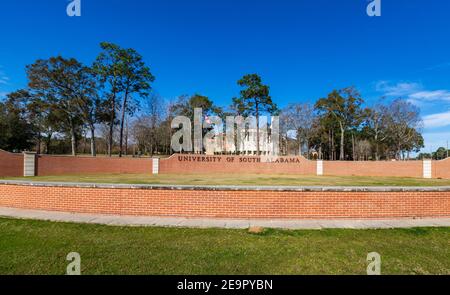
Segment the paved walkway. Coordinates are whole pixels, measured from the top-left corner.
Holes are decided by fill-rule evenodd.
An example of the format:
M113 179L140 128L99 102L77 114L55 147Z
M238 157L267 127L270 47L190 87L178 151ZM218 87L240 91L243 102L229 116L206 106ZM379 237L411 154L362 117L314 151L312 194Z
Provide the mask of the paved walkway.
M116 216L89 214L73 214L69 213L6 208L0 207L0 216L21 219L31 219L64 222L87 223L117 226L150 226L173 227L208 228L220 228L243 229L255 226L270 228L293 229L309 229L342 228L354 229L393 228L432 227L450 227L450 218L430 219L408 219L386 220L241 220L194 218L146 217L120 216Z

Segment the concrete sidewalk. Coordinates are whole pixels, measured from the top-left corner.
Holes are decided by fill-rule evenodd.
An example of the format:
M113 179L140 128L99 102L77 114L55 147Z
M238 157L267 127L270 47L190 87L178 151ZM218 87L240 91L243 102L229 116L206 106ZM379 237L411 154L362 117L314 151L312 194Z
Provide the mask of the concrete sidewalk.
M450 227L450 218L426 219L407 219L385 220L282 220L242 220L195 218L147 217L123 216L115 216L91 214L74 214L70 213L17 209L0 207L0 217L4 217L22 219L30 219L63 222L86 223L116 226L144 226L169 227L210 228L244 229L254 226L269 228L288 229L344 229L378 229L401 228L424 227Z

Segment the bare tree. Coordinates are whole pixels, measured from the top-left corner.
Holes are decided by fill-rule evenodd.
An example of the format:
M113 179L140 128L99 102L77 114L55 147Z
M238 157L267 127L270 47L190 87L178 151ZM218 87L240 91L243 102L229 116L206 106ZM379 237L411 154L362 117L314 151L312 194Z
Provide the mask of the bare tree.
M306 154L309 159L310 142L311 136L312 136L316 118L314 108L314 106L308 103L293 103L284 108L281 113L281 118L283 129L285 129L286 134L290 131L294 131L296 135L296 138L298 146L298 150L300 154L303 154L303 146L307 146Z
M147 98L145 107L142 113L135 121L133 125L133 136L139 147L139 149L143 149L144 153L150 153L151 157L155 153L159 153L159 147L163 147L165 143L164 132L162 129L166 126L162 123L166 117L165 109L165 104L161 97L155 94L152 94Z
M377 161L380 160L380 145L384 143L388 139L389 135L388 128L388 123L390 119L390 113L388 107L380 103L371 108L365 110L366 116L366 123L369 128L369 132L373 138L374 143L375 147L375 158Z
M367 140L360 140L355 142L355 152L357 160L368 160L370 156L372 151L372 147L371 143Z
M418 130L422 130L423 122L420 115L420 109L408 101L401 99L396 99L388 107L389 114L387 122L387 128L396 149L395 152L397 159L401 159L404 151L409 151L418 144L412 144L413 141L420 144L420 140Z

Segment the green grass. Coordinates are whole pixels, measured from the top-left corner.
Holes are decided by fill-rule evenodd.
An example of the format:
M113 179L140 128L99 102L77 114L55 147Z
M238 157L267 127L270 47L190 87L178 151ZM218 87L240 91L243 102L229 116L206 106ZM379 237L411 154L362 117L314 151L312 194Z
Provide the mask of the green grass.
M10 178L8 179L23 180L61 182L111 183L134 184L165 184L172 185L176 184L185 185L243 185L266 186L276 185L291 186L450 186L450 180L438 179L426 179L406 178L384 177L328 176L320 177L316 176L292 175L249 175L223 174L219 175L209 174L166 175L164 174L156 175L130 174L105 174L101 175L78 175L56 176L24 178Z
M96 225L61 223L22 220L0 219L0 274L64 274L67 266L66 255L70 252L79 252L81 256L82 274L365 274L367 265L366 258L368 253L374 251L380 253L382 260L382 274L450 274L450 228L428 228L385 230L334 230L300 231L267 230L262 234L250 234L243 230L158 228L142 227L112 227Z

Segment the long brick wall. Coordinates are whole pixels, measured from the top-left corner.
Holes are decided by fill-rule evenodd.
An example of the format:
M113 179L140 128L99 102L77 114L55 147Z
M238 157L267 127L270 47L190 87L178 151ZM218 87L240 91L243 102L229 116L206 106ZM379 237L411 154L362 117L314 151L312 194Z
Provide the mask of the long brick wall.
M282 157L275 159L268 163L258 157L244 156L218 156L196 155L181 155L177 154L159 161L159 173L164 174L278 174L305 175L314 175L318 173L316 161L310 161L302 157ZM53 156L39 154L36 158L35 168L37 176L88 174L107 174L111 173L148 174L153 173L153 160L148 158L125 158ZM422 178L424 170L422 161L366 161L362 162L354 161L323 161L323 176L366 176L405 177ZM0 150L0 177L19 177L24 175L24 160L22 154L14 154L6 152ZM432 162L432 177L450 179L450 159Z
M0 177L19 177L23 176L24 172L23 163L23 155L21 154L15 154L0 150Z
M433 177L435 178L450 179L450 158L447 159L433 162Z
M152 159L123 158L91 157L78 157L41 155L37 157L36 168L38 176L61 175L76 174L96 174L121 173L125 174L129 173L140 174L152 174Z
M362 219L450 217L450 188L430 189L406 188L402 189L372 188L363 189L303 188L283 188L260 190L252 188L203 188L96 185L87 185L20 183L2 181L0 185L0 207L84 213L139 216L232 218L277 219Z
M337 176L380 176L403 177L423 178L423 161L344 161L324 161L324 175Z
M177 154L165 159L160 160L160 173L171 174L183 173L204 174L285 174L308 175L316 175L316 163L313 161L309 161L303 157L280 157L276 159L272 159L269 163L263 158L256 157L222 156L192 155L179 155Z

